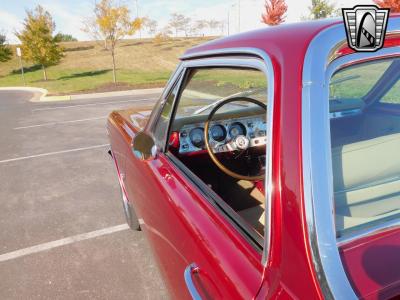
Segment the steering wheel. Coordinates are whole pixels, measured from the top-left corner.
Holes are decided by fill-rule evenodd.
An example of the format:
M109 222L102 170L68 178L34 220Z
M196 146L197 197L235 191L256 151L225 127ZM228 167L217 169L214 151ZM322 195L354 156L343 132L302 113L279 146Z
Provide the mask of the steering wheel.
M204 138L207 151L213 161L219 169L228 175L240 180L244 180L253 181L262 180L265 178L265 174L252 176L248 176L239 174L229 169L222 164L218 159L214 152L213 152L209 142L209 126L212 119L216 112L223 106L229 103L233 102L244 101L253 103L261 107L266 111L267 109L266 105L263 103L254 99L246 97L234 97L228 99L221 102L213 108L208 117L205 123L204 134ZM228 143L230 149L234 150L238 150L243 152L249 148L250 141L247 137L243 135L239 135L233 139Z

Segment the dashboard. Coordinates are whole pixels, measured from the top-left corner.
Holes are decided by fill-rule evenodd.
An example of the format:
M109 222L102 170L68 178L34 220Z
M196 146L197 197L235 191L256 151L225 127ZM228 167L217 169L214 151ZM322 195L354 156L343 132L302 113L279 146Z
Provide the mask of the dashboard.
M351 117L362 114L362 112L365 106L365 104L363 100L354 98L355 99L343 99L333 98L335 99L330 99L329 104L330 115L330 119L336 119L346 117Z
M239 136L246 136L249 142L249 147L256 147L266 145L266 136L267 132L265 116L259 115L261 116L255 116L231 119L227 120L211 121L209 128L209 142L214 153L229 152L233 150L229 145L230 141ZM204 121L203 123L189 124L183 126L179 131L179 141L180 139L179 153L183 154L200 151L206 149L204 138Z

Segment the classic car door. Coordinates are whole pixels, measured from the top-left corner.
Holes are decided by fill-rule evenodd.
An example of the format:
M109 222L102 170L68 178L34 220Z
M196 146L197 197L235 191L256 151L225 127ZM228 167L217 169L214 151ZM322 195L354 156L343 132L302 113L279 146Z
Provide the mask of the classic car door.
M262 262L263 250L263 237L257 239L246 233L246 231L235 218L235 212L225 205L213 191L171 154L166 146L169 124L173 117L174 108L181 93L181 83L192 63L185 63L181 69L183 75L179 76L168 87L161 106L158 119L153 126L148 126L148 133L153 136L159 149L156 155L146 160L139 159L131 152L127 155L126 166L126 184L128 196L133 205L140 220L142 229L148 237L166 283L174 299L200 298L225 299L251 299L257 296L261 283L264 266ZM218 60L222 64L230 64L224 60ZM207 65L207 60L202 60L201 65ZM258 65L263 66L261 59ZM247 63L243 59L242 64Z

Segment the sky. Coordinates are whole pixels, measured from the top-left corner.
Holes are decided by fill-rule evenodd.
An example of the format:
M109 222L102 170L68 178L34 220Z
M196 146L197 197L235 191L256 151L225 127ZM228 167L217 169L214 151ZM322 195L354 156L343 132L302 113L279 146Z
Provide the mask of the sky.
M119 0L130 8L132 17L136 17L137 10L136 3L137 2L138 12L140 17L146 16L157 21L160 28L164 27L168 22L171 13L180 13L190 17L194 20L203 19L214 19L219 21L223 21L228 24L227 20L229 19L230 34L265 27L265 25L260 22L265 0ZM56 32L60 32L72 35L80 40L87 40L91 38L81 30L83 20L91 15L96 0L1 0L0 5L0 32L5 33L10 43L14 43L18 42L13 33L20 29L27 10L33 9L36 5L40 4L51 13L56 24ZM308 16L308 8L311 4L311 0L286 0L288 7L286 23L298 22L303 17ZM372 0L331 0L338 8L345 7L352 7L358 4L372 4ZM224 34L228 34L226 25Z

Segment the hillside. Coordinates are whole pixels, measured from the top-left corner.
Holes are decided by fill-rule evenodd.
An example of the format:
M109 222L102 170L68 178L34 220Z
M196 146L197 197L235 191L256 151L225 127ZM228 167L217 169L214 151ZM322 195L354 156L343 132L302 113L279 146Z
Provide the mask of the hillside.
M211 39L210 37L203 38L176 38L160 42L149 39L122 40L116 50L117 78L119 83L116 88L112 82L112 70L111 57L108 51L104 50L101 43L93 41L87 42L75 42L61 43L65 50L65 56L59 65L48 68L48 82L43 81L41 66L35 66L28 62L24 62L26 82L28 86L40 87L49 90L50 94L65 94L135 88L155 87L164 85L178 62L178 58L187 49ZM11 86L23 86L18 60L15 56L10 62L0 64L0 87Z

